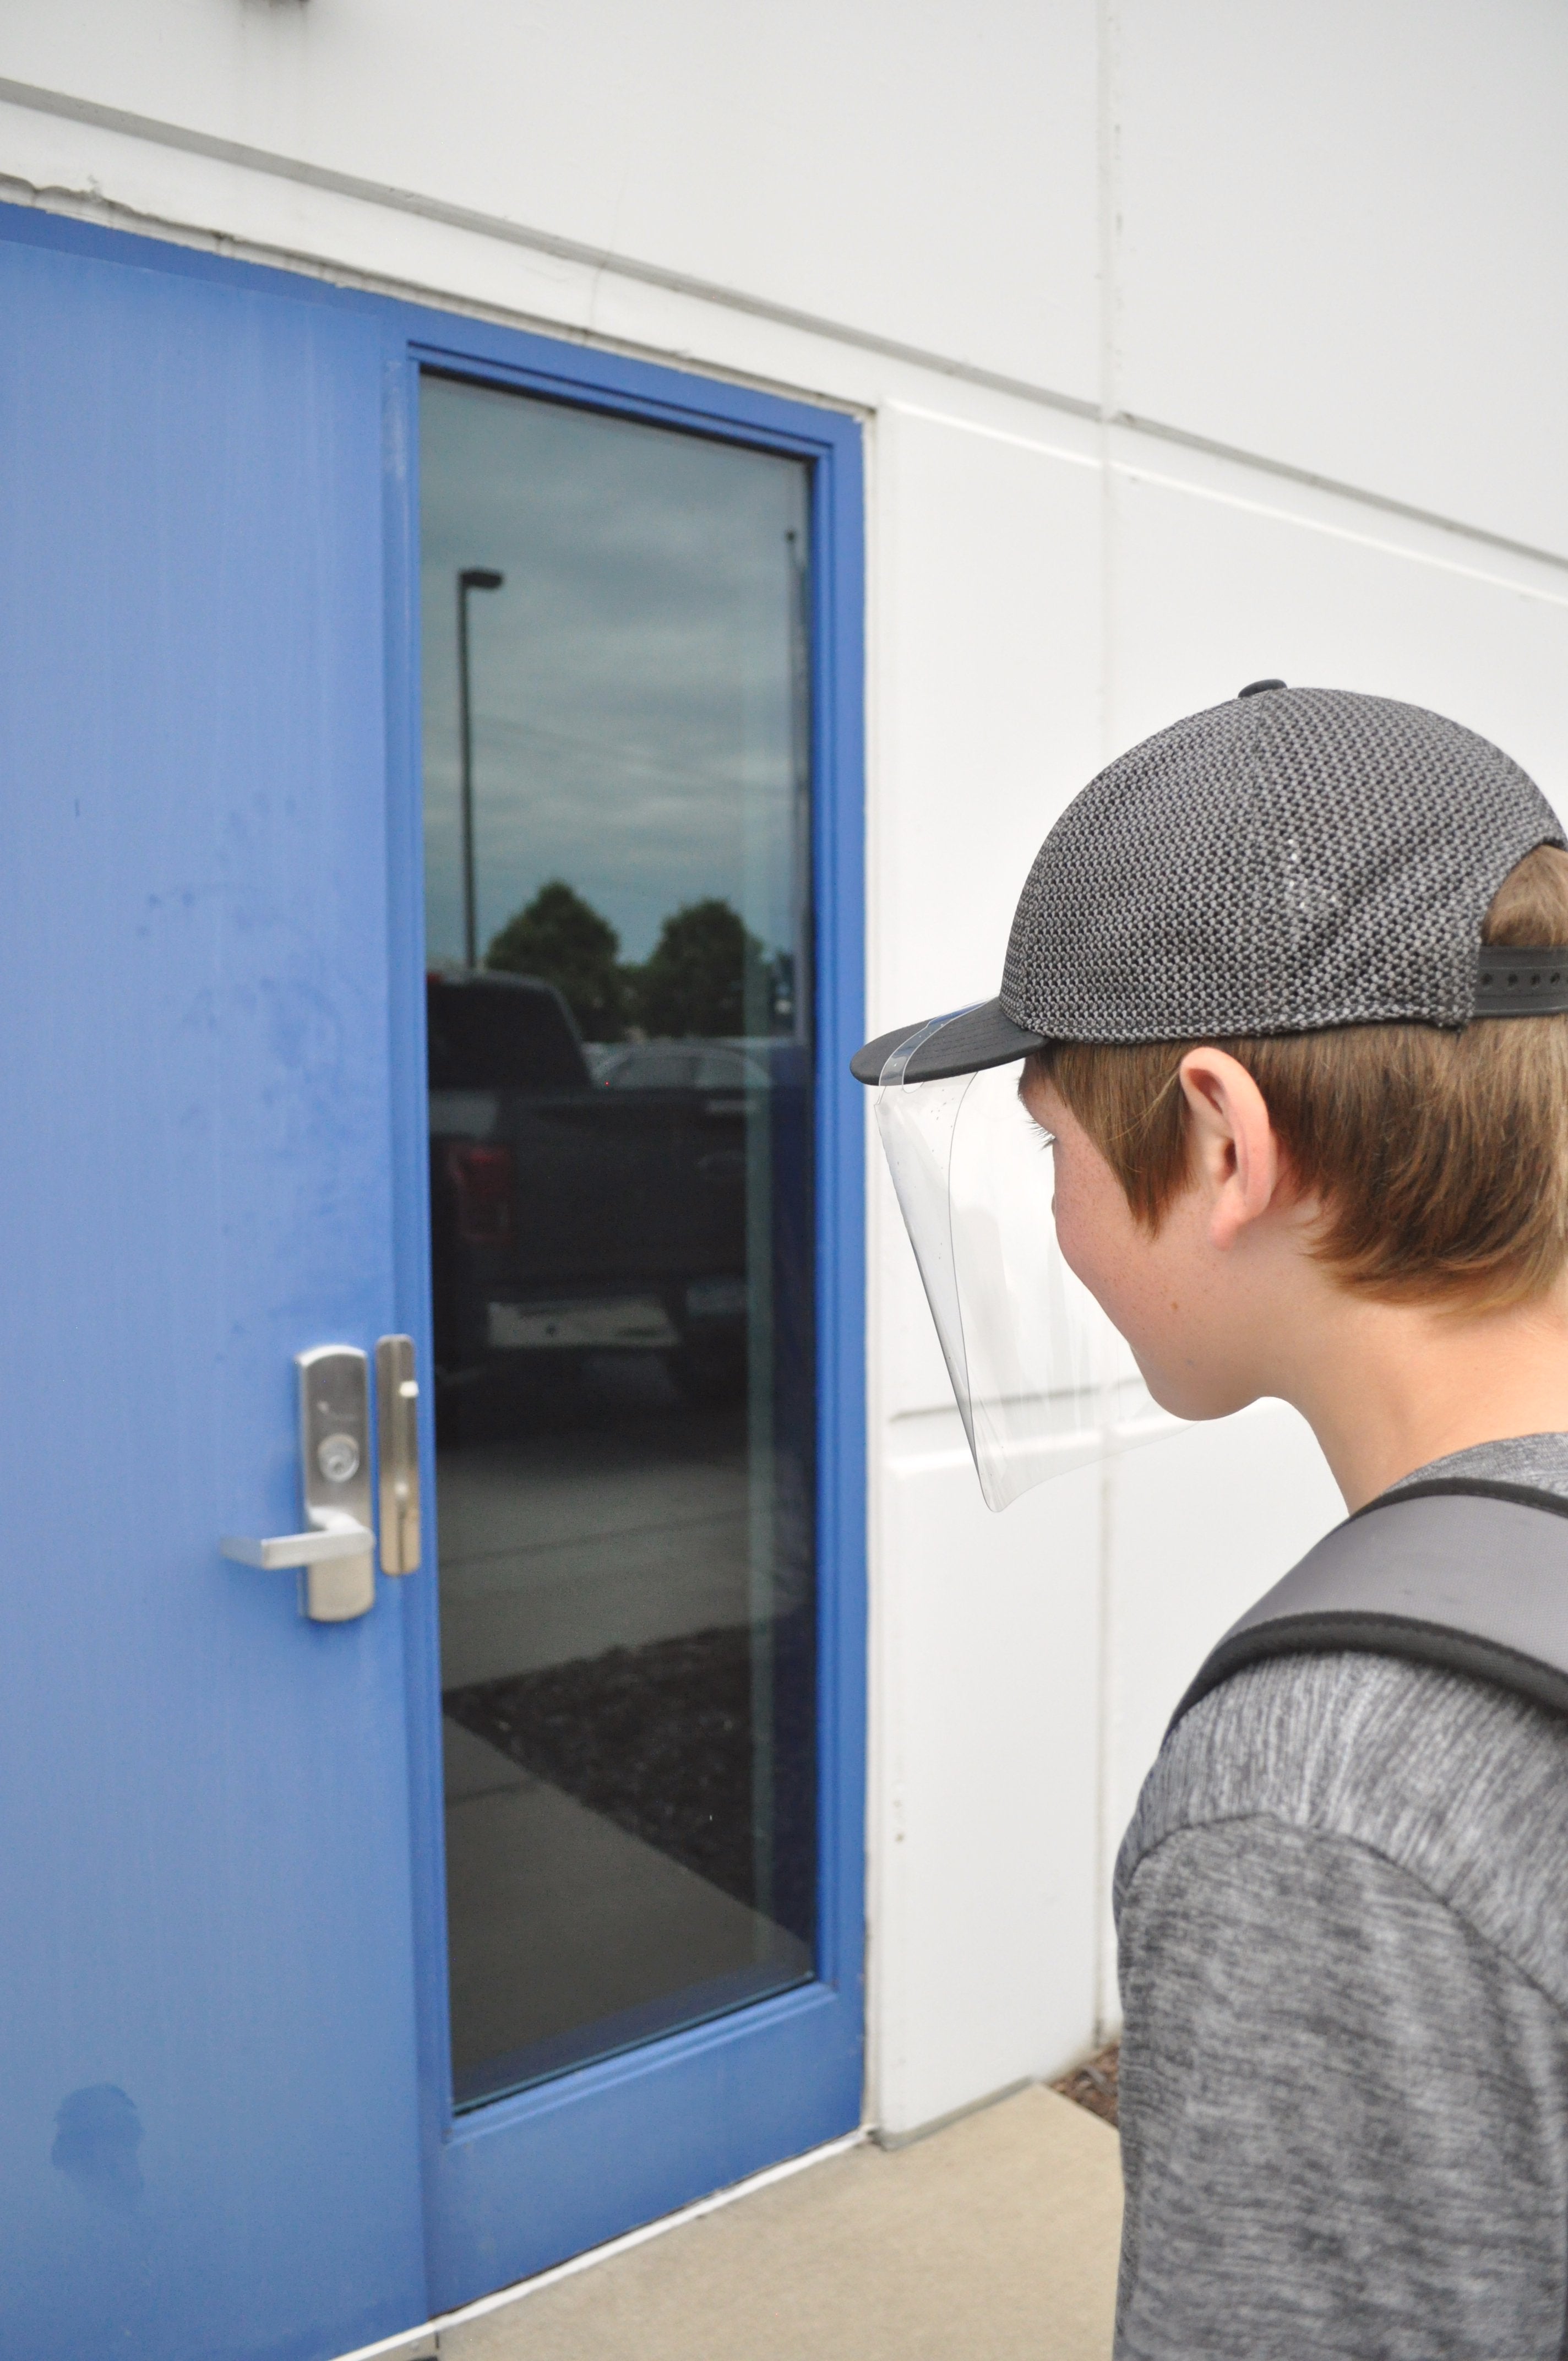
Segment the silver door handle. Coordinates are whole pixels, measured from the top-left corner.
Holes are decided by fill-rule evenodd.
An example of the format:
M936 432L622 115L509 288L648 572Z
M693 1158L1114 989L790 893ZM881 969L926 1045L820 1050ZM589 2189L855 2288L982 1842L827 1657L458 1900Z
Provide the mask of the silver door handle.
M369 1474L368 1368L367 1355L356 1346L325 1345L297 1354L303 1532L258 1540L231 1537L222 1543L223 1554L254 1565L301 1568L300 1606L308 1619L330 1623L356 1620L375 1605L374 1546Z
M370 1505L368 1360L360 1348L330 1345L297 1354L302 1502L307 1530L262 1539L225 1535L220 1545L224 1557L267 1570L301 1569L301 1611L313 1620L334 1622L356 1619L374 1606L376 1535ZM418 1389L411 1337L388 1336L377 1345L381 1504L380 1560L386 1573L400 1575L417 1570L420 1563L420 1509L417 1418Z
M375 1535L355 1519L345 1516L339 1524L333 1510L325 1512L334 1521L300 1533L258 1539L225 1535L219 1545L224 1557L269 1571L304 1567L361 1554L375 1545Z

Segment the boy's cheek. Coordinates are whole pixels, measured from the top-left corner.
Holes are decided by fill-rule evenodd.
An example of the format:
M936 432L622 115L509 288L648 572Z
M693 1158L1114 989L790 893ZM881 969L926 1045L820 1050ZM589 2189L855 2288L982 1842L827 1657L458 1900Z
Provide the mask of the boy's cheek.
M1096 1258L1092 1251L1091 1231L1085 1220L1080 1194L1069 1173L1065 1172L1058 1149L1052 1207L1058 1245L1070 1270L1092 1292L1098 1293L1092 1273Z
M1146 1382L1162 1406L1189 1415L1208 1413L1189 1400L1194 1372L1183 1363L1179 1274L1164 1268L1171 1256L1135 1224L1119 1191L1115 1205L1102 1204L1091 1190L1081 1193L1058 1180L1057 1213L1058 1242L1065 1260L1130 1346Z
M1076 1185L1074 1180L1058 1174L1055 1203L1058 1246L1069 1268L1125 1335L1140 1289L1139 1235L1124 1205L1120 1221L1115 1209L1098 1202L1094 1192Z

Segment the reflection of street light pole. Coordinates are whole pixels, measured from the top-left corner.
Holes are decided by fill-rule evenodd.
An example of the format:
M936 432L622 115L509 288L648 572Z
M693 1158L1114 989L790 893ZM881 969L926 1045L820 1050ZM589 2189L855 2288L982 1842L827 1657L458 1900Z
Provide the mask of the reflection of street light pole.
M472 567L460 570L457 578L458 640L461 754L461 802L465 963L470 971L477 966L477 916L472 768L472 738L467 598L470 590L495 591L503 586L504 575L490 568Z

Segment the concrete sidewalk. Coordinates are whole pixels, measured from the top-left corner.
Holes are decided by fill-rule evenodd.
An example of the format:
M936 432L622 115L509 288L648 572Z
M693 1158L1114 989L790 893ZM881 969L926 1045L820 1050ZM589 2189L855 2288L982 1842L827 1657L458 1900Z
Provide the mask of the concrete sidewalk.
M892 2154L872 2145L841 2154L488 2313L440 2332L440 2361L1105 2361L1111 2348L1121 2195L1116 2134L1082 2109L1044 2088L1031 2088Z

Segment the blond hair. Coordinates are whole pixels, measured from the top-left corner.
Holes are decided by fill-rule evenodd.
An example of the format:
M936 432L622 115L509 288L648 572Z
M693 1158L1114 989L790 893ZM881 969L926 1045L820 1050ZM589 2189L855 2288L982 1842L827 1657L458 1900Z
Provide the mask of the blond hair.
M1296 1187L1322 1207L1312 1250L1343 1283L1389 1302L1462 1301L1477 1309L1527 1301L1548 1290L1568 1261L1568 1015L1478 1019L1459 1032L1410 1023L1218 1041L1258 1082ZM1137 1221L1152 1235L1190 1175L1189 1119L1177 1070L1195 1041L1128 1045L1050 1043L1036 1060L1115 1172ZM1499 946L1568 945L1568 852L1543 845L1516 865L1492 901L1482 939Z

